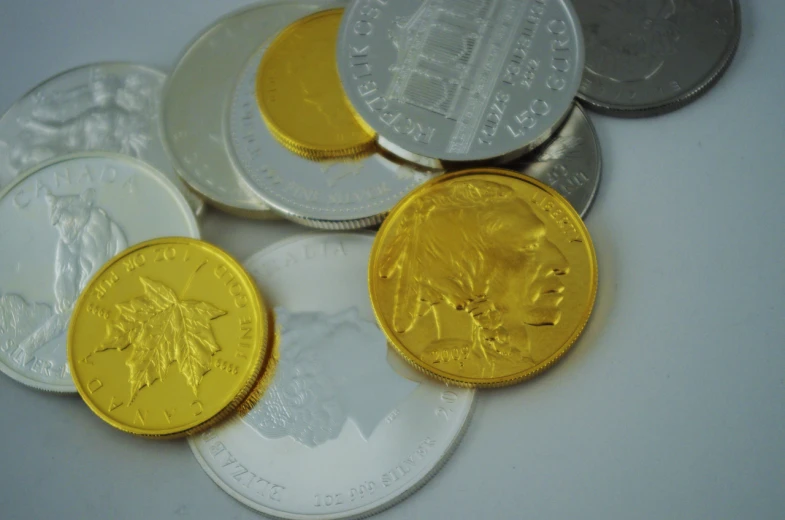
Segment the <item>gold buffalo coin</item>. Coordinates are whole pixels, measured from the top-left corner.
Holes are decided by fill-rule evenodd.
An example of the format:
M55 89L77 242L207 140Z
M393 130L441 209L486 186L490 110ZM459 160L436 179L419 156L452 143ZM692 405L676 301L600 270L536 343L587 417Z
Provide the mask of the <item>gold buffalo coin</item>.
M344 93L337 70L336 51L339 30L343 9L331 9L302 18L285 29L273 40L264 54L257 73L257 100L262 117L275 138L288 149L309 159L323 159L355 156L372 151L376 137L355 113Z
M216 247L196 239L162 238L143 243L126 250L107 263L89 283L75 304L67 339L67 356L76 387L85 401L100 418L119 429L135 434L164 437L194 433L211 425L235 410L251 392L269 355L269 331L268 312L253 280L236 260Z
M549 367L566 352L581 333L591 313L597 289L597 263L592 241L581 219L569 203L554 190L533 179L505 170L488 168L463 171L440 177L414 190L394 208L381 227L372 250L369 271L370 296L378 322L396 350L414 366L445 382L466 386L501 386L524 380Z

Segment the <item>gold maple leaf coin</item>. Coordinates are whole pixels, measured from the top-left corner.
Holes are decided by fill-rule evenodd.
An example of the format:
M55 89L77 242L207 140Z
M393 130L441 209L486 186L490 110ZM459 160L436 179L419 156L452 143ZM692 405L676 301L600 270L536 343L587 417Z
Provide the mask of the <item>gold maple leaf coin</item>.
M262 59L258 70L256 87L258 104L262 117L271 133L284 147L301 156L315 160L355 157L372 152L375 144L375 134L356 113L346 96L341 83L336 62L336 49L343 9L333 9L316 13L298 20L285 29L271 42Z
M563 197L544 184L515 172L483 167L441 176L421 186L400 201L387 217L376 236L369 265L370 298L378 321L394 348L411 364L440 380L463 386L501 386L521 381L542 372L565 354L581 333L591 314L597 289L597 263L592 240L579 215Z
M162 238L139 244L114 257L88 284L75 305L68 333L68 361L77 389L85 401L98 416L115 427L136 434L165 437L193 433L209 426L237 408L254 388L270 355L268 312L253 280L233 258L216 247L198 240L182 238Z

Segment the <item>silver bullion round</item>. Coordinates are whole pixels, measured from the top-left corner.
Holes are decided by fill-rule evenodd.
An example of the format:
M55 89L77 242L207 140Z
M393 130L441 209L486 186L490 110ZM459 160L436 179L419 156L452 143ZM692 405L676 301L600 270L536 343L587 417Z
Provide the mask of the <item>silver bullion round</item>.
M50 161L23 175L0 194L0 370L16 380L34 388L58 392L76 392L66 360L66 332L74 303L90 279L106 262L129 246L150 239L163 236L199 237L199 230L192 211L179 191L163 176L145 163L129 157L115 154L96 153L64 156Z
M524 154L544 142L567 115L579 86L584 64L583 36L577 16L569 0L356 0L344 15L337 52L339 73L348 97L359 114L378 134L378 144L405 159L431 167L443 166L442 161L507 161Z
M230 109L230 130L232 147L249 185L265 203L283 216L306 226L327 229L354 229L371 226L380 222L393 206L407 193L436 174L418 171L411 167L396 163L377 153L357 159L313 161L293 153L282 146L270 132L261 116L256 99L256 79L258 67L266 46L249 60L240 78Z
M646 0L634 1L608 0L582 0L574 3L581 20L586 42L586 69L578 96L592 108L611 115L632 116L656 115L674 110L695 99L716 83L729 66L738 46L741 30L741 12L738 0Z
M564 196L582 217L586 216L596 196L601 178L602 168L601 150L596 132L588 116L579 104L575 103L573 108L566 121L551 139L532 153L506 167L524 174L546 183Z
M149 67L126 62L107 62L87 65L71 69L46 80L32 89L7 110L0 120L0 188L8 185L21 173L56 157L74 153L103 151L123 154L143 160L165 175L176 185L197 215L204 211L204 202L187 187L177 175L164 146L160 128L160 110L165 74Z
M365 277L356 274L365 272L373 239L371 234L323 234L295 237L263 249L244 263L267 299L274 305L279 336L280 359L270 388L250 412L188 440L200 465L221 488L244 504L267 515L289 519L316 519L359 518L374 514L409 496L439 470L460 441L472 413L474 390L454 388L427 379L388 349L386 339L374 321Z
M247 217L262 218L274 217L275 213L252 191L240 173L230 153L226 125L226 111L238 77L249 56L268 39L292 22L319 9L324 4L316 0L309 2L263 3L249 7L220 19L202 33L186 48L165 86L163 112L163 132L168 150L174 161L177 171L190 186L218 208Z

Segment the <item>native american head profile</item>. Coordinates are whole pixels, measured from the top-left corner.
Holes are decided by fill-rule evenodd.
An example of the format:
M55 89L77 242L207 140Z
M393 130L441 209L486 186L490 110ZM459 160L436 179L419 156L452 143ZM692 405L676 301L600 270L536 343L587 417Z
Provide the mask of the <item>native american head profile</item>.
M392 326L397 334L410 334L430 330L424 337L436 338L425 349L424 355L446 349L463 349L469 357L496 362L532 359L528 328L557 325L561 316L560 306L565 286L560 279L569 272L566 258L547 235L545 225L524 200L510 187L496 182L473 179L441 184L417 200L400 218L392 239L381 253L377 275L394 283L395 290Z

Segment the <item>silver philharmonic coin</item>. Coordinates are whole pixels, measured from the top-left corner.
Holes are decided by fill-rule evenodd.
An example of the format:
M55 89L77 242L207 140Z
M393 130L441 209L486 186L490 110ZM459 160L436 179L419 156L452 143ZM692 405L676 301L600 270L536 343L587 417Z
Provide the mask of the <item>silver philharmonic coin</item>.
M268 218L276 216L268 206L252 191L240 173L230 153L226 126L226 111L238 77L251 54L276 33L298 19L322 8L324 3L317 0L310 2L267 3L252 6L222 18L209 27L186 48L165 86L163 113L163 124L165 140L178 172L187 183L216 207L245 217Z
M165 150L160 128L160 110L165 74L157 70L136 64L118 62L86 65L63 72L36 86L13 105L0 119L0 188L10 184L20 173L56 157L73 153L98 151L120 153L143 160L168 177L180 190L196 214L201 214L205 203L179 179Z
M741 10L738 0L581 0L574 3L581 20L586 42L586 67L579 97L594 109L611 115L628 116L656 115L674 110L695 99L716 83L729 66L738 46L741 30Z
M395 204L410 190L437 174L418 171L411 167L394 162L377 153L357 159L326 161L313 161L294 154L281 145L272 135L262 118L257 104L255 86L257 70L265 49L263 47L252 57L241 76L230 108L230 129L232 146L242 171L251 187L266 204L285 217L306 226L327 229L355 229L378 224Z
M564 196L582 217L586 216L596 196L602 172L602 161L599 141L593 126L588 116L577 102L567 120L551 139L532 153L506 167L534 178L550 186Z
M189 444L202 467L223 490L247 506L273 517L292 519L317 519L360 518L374 514L409 496L437 472L457 446L470 419L475 394L473 390L450 387L425 378L388 349L386 339L374 320L364 276L374 236L362 234L322 234L296 237L268 247L246 261L245 266L256 279L265 297L274 305L280 335L278 364L272 383L261 400L246 414L189 439Z
M357 0L350 5L343 19L338 49L338 68L347 94L357 112L377 132L380 145L405 159L431 167L441 167L443 161L507 161L522 155L544 142L567 115L579 86L584 64L583 39L579 22L570 0Z
M122 155L100 153L64 156L53 160L22 176L0 193L0 370L20 382L39 389L58 392L76 392L66 360L66 332L74 303L92 276L111 258L133 244L161 236L184 236L198 238L199 232L193 213L180 192L164 177L145 163Z

